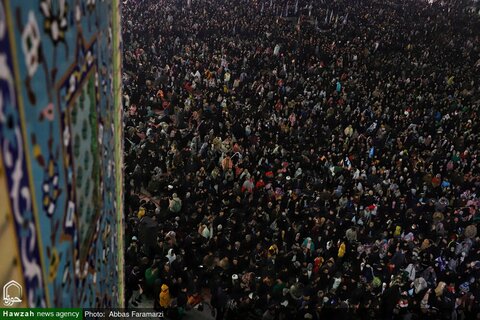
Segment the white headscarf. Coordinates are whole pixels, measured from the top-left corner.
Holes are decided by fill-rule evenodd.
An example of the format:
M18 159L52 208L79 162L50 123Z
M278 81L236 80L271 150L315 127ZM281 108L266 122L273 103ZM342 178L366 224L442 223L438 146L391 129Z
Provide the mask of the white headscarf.
M169 249L168 254L166 256L169 261L169 265L170 264L174 261L176 260L176 256L174 252L173 253L173 249Z

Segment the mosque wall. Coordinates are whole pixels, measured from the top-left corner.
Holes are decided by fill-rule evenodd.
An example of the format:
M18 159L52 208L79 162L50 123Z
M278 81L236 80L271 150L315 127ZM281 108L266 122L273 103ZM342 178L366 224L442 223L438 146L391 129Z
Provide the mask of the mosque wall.
M78 307L119 306L123 303L122 192L122 166L121 59L118 0L40 0L36 1L0 0L0 266L0 288L13 279L24 288L21 306L40 307Z

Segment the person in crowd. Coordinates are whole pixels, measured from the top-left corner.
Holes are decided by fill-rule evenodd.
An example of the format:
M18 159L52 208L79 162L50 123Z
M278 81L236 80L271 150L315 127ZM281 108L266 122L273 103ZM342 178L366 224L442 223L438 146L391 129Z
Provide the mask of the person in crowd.
M125 155L126 307L138 304L132 292L143 288L158 310L164 310L171 319L323 319L329 317L355 319L479 319L480 307L480 179L479 118L480 96L480 17L467 0L449 1L395 0L255 0L224 1L220 0L129 0L123 4L123 86Z

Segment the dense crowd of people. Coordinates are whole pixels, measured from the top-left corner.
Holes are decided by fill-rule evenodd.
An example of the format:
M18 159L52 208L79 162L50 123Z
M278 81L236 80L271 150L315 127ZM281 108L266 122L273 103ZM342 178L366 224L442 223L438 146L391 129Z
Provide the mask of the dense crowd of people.
M129 0L123 6L125 161L126 306L133 307L145 296L153 298L155 309L162 310L169 319L320 319L331 315L356 319L480 319L480 239L476 229L480 221L480 153L479 149L480 63L480 19L466 1L378 0L229 0Z

